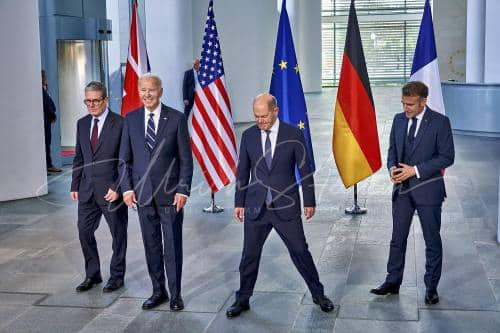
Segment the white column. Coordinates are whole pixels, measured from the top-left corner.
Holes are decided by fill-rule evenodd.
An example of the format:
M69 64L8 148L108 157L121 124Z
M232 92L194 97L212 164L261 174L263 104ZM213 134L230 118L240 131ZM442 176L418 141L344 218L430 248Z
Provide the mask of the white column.
M278 21L278 14L275 1L263 0L244 1L226 0L218 0L214 2L215 19L217 24L225 70L226 79L235 122L244 122L253 121L251 105L253 99L258 93L269 91L274 54ZM201 52L202 39L208 6L208 1L193 1L193 43L194 55L199 56Z
M485 70L484 66L485 36L485 0L467 0L467 23L466 46L466 82L475 83L479 83L484 82L484 74Z
M485 34L484 45L485 49L484 58L484 83L500 83L500 45L499 41L500 31L500 21L498 16L500 12L500 1L496 0L486 0L485 17Z
M2 136L0 143L0 201L32 197L47 193L46 183L47 179L46 173L41 77L38 0L1 0L0 5L0 42L3 46L0 55L0 72L3 78L0 82L0 109L3 115L0 125L0 132Z
M321 0L309 0L307 1L297 1L298 8L296 8L294 38L295 46L299 65L302 84L305 93L312 92L321 92L321 73L322 69L321 48Z
M183 74L186 69L192 66L193 57L192 38L192 4L191 0L148 0L145 4L145 14L146 40L151 68L153 73L159 75L163 81L164 93L162 99L164 103L182 112L183 110L182 87Z

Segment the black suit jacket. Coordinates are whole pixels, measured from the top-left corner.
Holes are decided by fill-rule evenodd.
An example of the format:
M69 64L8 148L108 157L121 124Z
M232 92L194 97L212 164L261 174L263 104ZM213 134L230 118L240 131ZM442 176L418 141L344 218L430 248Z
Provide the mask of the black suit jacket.
M120 156L121 189L123 193L131 190L135 191L139 206L151 205L153 196L157 205L162 206L172 205L175 193L189 195L193 171L193 163L186 118L183 113L162 104L160 118L156 135L155 146L152 152L146 147L145 134L145 111L143 107L126 114L121 143Z
M272 190L273 206L277 215L284 220L290 220L300 218L301 214L301 204L295 172L297 166L300 174L304 204L307 207L316 207L315 199L313 174L310 170L303 133L299 129L280 121L275 150L273 157L271 169L268 168L263 155L261 133L260 129L255 125L244 131L242 136L237 171L237 179L235 197L235 207L245 207L245 217L253 220L257 219L264 204L268 187Z
M104 123L100 134L97 148L95 152L92 152L90 141L90 137L92 120L92 116L88 115L78 120L77 127L75 154L73 161L73 169L72 176L71 191L79 192L79 202L87 202L94 196L95 200L101 205L106 205L108 204L104 197L109 189L119 192L118 181L118 166L119 150L123 124L123 118L119 115L109 111Z
M185 71L183 81L183 100L189 100L189 105L185 106L185 110L191 110L193 106L194 102L195 82L194 72L193 69L188 69L190 70Z
M409 186L416 204L423 205L440 205L446 196L445 186L442 174L442 170L452 165L454 161L454 148L453 137L449 119L445 116L428 108L427 108L421 121L420 126L414 141L413 148L410 154L410 161L406 161L410 165L416 166L419 172L420 178L414 177L409 178ZM387 163L388 169L401 163L405 163L403 159L405 140L407 135L408 121L409 121L404 112L397 114L394 118L390 135L390 144L388 152ZM396 185L393 194L393 201L399 193L400 185Z

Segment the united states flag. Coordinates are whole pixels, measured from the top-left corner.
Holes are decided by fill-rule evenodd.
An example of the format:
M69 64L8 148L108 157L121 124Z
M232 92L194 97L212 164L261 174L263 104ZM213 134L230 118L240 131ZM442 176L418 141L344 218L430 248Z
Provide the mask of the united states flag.
M209 1L208 13L204 33L200 64L195 90L194 104L189 121L192 150L212 191L216 192L234 180L236 172L237 155L234 128L229 98L224 78L224 70L216 24L214 19L213 0Z

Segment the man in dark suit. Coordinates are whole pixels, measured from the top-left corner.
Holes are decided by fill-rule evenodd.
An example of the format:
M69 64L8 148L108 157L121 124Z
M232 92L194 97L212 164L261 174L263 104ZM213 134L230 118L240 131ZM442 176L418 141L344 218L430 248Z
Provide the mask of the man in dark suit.
M51 173L56 172L62 172L62 170L53 166L51 156L51 125L55 122L57 118L56 113L56 109L55 104L52 99L48 92L48 82L46 73L43 69L41 72L42 82L43 111L44 119L45 148L46 158L46 162L47 172Z
M235 216L240 222L244 222L244 241L242 257L240 264L240 288L237 292L235 302L226 312L227 317L235 317L249 309L249 302L256 282L261 254L264 243L273 227L287 247L293 262L305 281L312 295L314 303L319 304L323 312L333 311L334 305L324 294L324 288L319 279L318 273L305 238L301 217L301 204L295 172L297 166L300 174L304 204L304 216L309 220L315 213L315 199L313 174L308 166L304 135L298 128L279 121L277 104L274 96L264 92L254 99L253 108L256 124L245 131L242 136L239 157L235 198Z
M435 304L439 302L437 287L440 279L442 266L442 246L440 234L442 202L446 196L443 174L443 170L454 163L454 145L450 123L447 117L432 110L426 106L428 89L424 82L414 81L406 84L402 89L402 103L404 112L397 114L394 118L391 130L387 162L391 180L394 184L392 199L393 227L387 270L388 274L384 283L377 288L371 290L375 295L398 294L403 278L407 240L413 216L416 209L420 220L426 247L426 271L424 279L426 287L425 304Z
M199 69L200 61L197 57L193 62L193 67L185 71L183 81L183 91L184 113L187 120L193 107L194 103L195 83L196 81L195 76Z
M128 218L127 207L123 203L119 194L118 181L118 161L123 122L123 117L110 111L107 107L108 100L105 86L101 83L92 81L85 88L85 98L84 102L90 114L78 120L77 125L76 143L71 186L71 198L78 201L78 225L79 237L85 261L86 279L75 289L79 292L87 291L102 281L98 251L94 234L103 214L108 224L112 238L112 249L113 253L110 265L110 278L102 291L111 292L122 287L124 283Z
M137 206L146 256L148 270L153 286L153 295L143 303L143 309L151 309L169 300L165 285L165 270L171 298L170 307L173 311L183 310L184 306L181 295L182 255L182 236L183 208L190 193L193 170L193 163L186 118L182 113L164 105L160 101L163 91L160 78L154 75L148 74L139 79L139 94L144 106L127 114L123 130L120 153L121 187L123 191L125 203L130 207Z

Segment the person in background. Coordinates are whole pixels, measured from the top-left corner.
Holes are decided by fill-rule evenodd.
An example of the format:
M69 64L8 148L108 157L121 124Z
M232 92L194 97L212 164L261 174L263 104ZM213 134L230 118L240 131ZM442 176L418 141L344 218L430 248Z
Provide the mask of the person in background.
M46 165L48 173L57 173L62 172L62 170L53 166L51 156L51 125L57 120L56 113L56 109L55 104L52 99L48 92L48 82L46 73L43 69L41 72L42 84L43 107L44 123L45 143Z
M183 91L184 113L187 120L194 104L194 95L195 91L196 73L198 72L200 64L200 60L196 57L193 62L193 67L185 71L183 81Z

